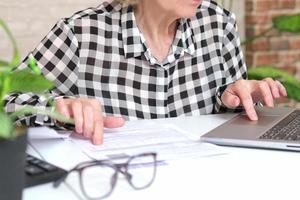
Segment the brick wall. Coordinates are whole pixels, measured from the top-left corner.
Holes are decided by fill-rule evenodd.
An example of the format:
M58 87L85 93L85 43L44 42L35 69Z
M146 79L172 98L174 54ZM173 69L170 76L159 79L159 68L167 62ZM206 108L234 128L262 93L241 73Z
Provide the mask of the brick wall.
M266 37L262 38L247 46L246 51L246 59L248 66L272 65L284 69L298 77L300 81L300 34L280 33L276 31L272 31ZM300 0L246 0L246 16L245 20L246 28L246 38L260 33L269 28L272 24L272 18L276 16L300 13Z
M45 1L41 0L30 0L26 1L12 0L0 0L0 18L4 19L7 23L16 37L21 53L22 58L39 43L44 36L48 33L53 26L60 18L65 17L71 16L75 12L92 6L96 6L102 3L105 0L49 0ZM0 30L0 58L10 59L12 53L12 49L7 39L4 35L4 31Z

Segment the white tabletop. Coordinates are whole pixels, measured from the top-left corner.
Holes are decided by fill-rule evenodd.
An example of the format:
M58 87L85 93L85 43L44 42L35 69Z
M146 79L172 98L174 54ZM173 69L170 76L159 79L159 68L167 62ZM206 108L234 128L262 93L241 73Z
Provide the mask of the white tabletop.
M248 149L244 148L224 147L229 154L203 158L187 162L179 162L174 165L166 167L160 167L153 185L145 190L135 191L123 182L118 182L113 194L107 199L203 199L207 200L212 199L226 199L230 200L251 199L299 199L300 161L300 154L295 152L289 152L270 150ZM190 117L156 120L159 123L171 123L188 132L200 136L217 126L232 118L233 114L223 114L219 115L208 115L196 117ZM58 189L54 189L51 184L45 184L40 186L25 189L23 195L23 199L27 200L78 199L67 185L63 184ZM75 182L67 182L74 188L78 187ZM83 154L77 156L81 157L86 156Z

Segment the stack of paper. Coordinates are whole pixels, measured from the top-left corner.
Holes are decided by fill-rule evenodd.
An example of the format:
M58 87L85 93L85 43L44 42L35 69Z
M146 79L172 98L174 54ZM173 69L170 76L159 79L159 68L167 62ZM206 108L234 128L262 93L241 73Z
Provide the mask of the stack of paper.
M193 159L210 156L220 155L226 153L221 147L205 143L201 143L199 139L195 140L188 135L171 124L167 124L161 125L154 122L156 121L143 120L145 121L140 121L128 122L124 127L115 129L104 129L104 144L99 146L93 145L90 140L84 138L74 133L70 134L60 134L50 129L45 128L30 130L35 134L30 134L30 144L36 150L48 161L61 167L67 169L82 161L90 159L104 159L120 157L126 157L145 152L157 152L158 156L158 160L163 161L166 163L173 161L185 159Z

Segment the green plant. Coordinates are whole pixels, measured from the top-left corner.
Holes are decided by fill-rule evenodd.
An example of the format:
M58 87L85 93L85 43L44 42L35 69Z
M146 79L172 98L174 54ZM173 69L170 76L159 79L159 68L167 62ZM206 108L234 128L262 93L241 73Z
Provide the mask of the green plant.
M287 91L288 98L293 99L300 102L300 83L295 77L288 73L282 70L277 69L271 66L256 66L258 67L253 67L248 70L248 79L255 79L260 80L269 77L279 80L285 87ZM276 30L280 32L300 33L300 13L295 15L285 16L280 16L273 19L273 25L265 31L258 35L248 39L241 44L245 45L248 44L259 38L266 36L267 33L273 30Z
M17 46L17 44L11 32L6 24L0 18L0 28L2 28L8 36L13 46L13 57L10 62L2 60L0 60L0 138L8 139L16 137L14 130L14 122L18 116L29 114L34 114L38 113L46 115L63 122L73 123L73 120L67 119L54 111L52 112L46 110L38 109L32 106L25 106L13 113L5 113L4 103L6 95L18 92L27 93L25 92L43 93L54 87L53 83L41 75L41 70L37 65L35 59L30 54L28 69L20 71L13 70L19 64L20 60L20 55Z
M298 14L293 15L285 16L287 15L280 16L273 18L272 22L273 22L271 27L267 28L266 30L259 34L249 38L242 42L242 45L246 45L252 42L257 39L261 38L265 36L270 32L274 30L276 30L280 32L299 33L300 33L300 13Z

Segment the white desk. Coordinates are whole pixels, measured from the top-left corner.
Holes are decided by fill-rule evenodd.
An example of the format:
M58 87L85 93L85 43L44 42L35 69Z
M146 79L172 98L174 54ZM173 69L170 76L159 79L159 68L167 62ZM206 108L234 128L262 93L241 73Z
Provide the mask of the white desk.
M233 200L250 199L248 200L261 199L265 200L270 199L300 199L300 153L268 150L263 150L240 148L226 147L229 153L226 155L198 159L187 163L181 162L175 165L168 167L162 167L158 168L158 172L154 184L149 188L139 191L134 191L125 183L118 181L117 185L113 193L108 199L203 199L207 200L214 199L224 199ZM172 123L180 128L200 136L215 127L229 119L234 115L223 114L221 115L209 115L197 117L177 118L171 119L157 120L158 124L167 122ZM61 185L58 189L54 189L50 183L36 187L26 189L23 194L23 200L29 200L78 199L66 185ZM77 183L69 183L75 187Z

